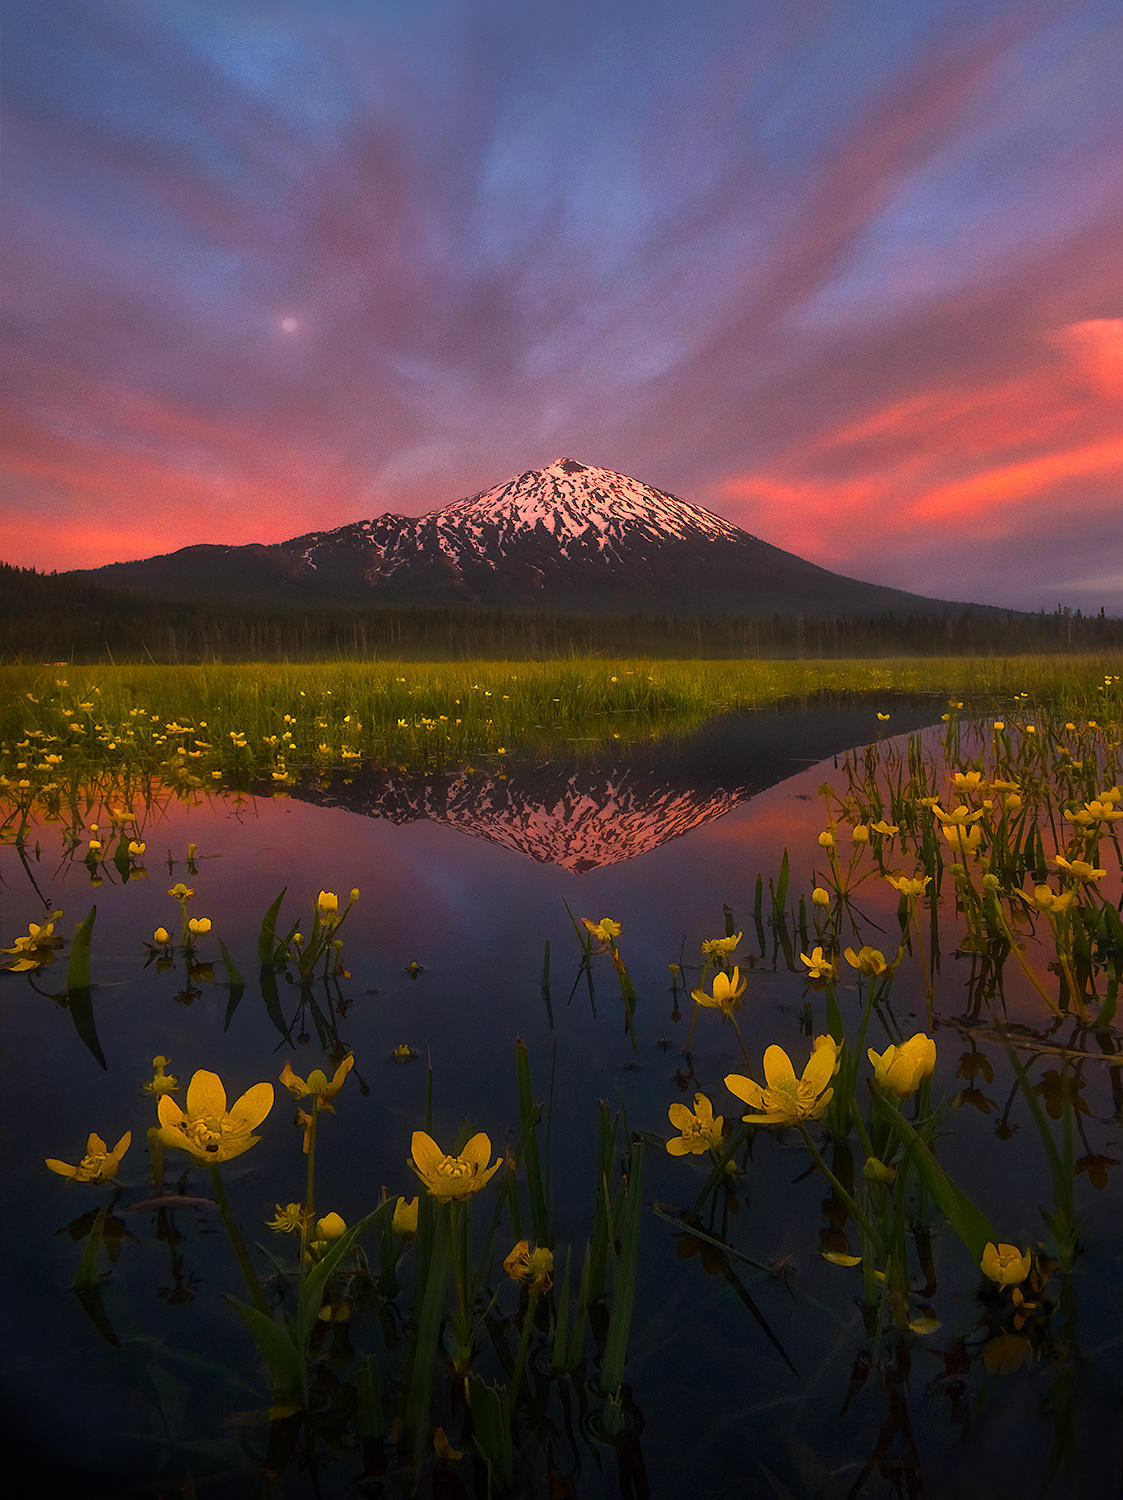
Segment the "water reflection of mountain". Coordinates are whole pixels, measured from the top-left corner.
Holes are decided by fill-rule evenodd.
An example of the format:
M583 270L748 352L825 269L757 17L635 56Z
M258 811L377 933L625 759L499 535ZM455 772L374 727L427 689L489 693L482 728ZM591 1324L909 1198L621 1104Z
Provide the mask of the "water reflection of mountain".
M723 716L688 736L674 736L627 746L560 753L531 761L513 758L502 769L482 768L424 772L391 768L370 769L291 789L295 798L401 824L425 818L579 874L634 858L727 813L763 790L832 755L869 741L879 729L873 709L867 704L852 707L766 710ZM892 727L895 733L922 727L936 717L930 706L895 709Z

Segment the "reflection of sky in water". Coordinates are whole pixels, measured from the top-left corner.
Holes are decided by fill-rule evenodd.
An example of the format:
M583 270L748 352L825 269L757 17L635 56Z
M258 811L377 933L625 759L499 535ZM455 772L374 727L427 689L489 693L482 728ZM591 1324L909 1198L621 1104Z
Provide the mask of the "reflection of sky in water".
M691 1003L674 1022L667 961L696 962L700 940L722 933L722 901L731 904L750 953L755 874L776 875L784 848L791 852L793 899L811 890L829 761L791 774L818 732L798 718L792 745L760 760L752 794L727 814L632 858L578 874L427 819L399 823L291 798L162 808L146 825L148 880L91 889L84 865L57 866L49 827L34 874L48 902L63 907L68 934L96 898L95 1013L110 1069L103 1074L77 1040L68 1014L17 977L3 980L8 1035L3 1140L11 1214L50 1231L95 1201L47 1177L43 1155L74 1156L92 1127L110 1138L133 1129L128 1181L139 1184L151 1101L137 1092L155 1052L166 1053L184 1082L198 1066L219 1070L232 1097L260 1078L275 1079L287 1055L302 1075L323 1060L313 1021L293 1054L270 1023L255 987L256 931L269 901L287 884L280 925L308 919L319 889L363 893L344 930L349 971L337 1032L358 1062L324 1134L320 1204L357 1218L383 1187L411 1195L416 1184L403 1163L424 1110L426 1050L435 1066L434 1134L450 1142L462 1118L489 1132L497 1149L515 1123L514 1036L527 1040L537 1092L544 1093L553 1038L558 1039L554 1186L559 1238L583 1237L597 1098L626 1103L631 1126L667 1138L666 1105L702 1087L730 1120L739 1112L721 1079L743 1067L732 1032L708 1012L698 1022L691 1075L676 1079ZM805 1295L793 1300L777 1281L753 1288L805 1377L814 1369L837 1410L858 1336L851 1327L853 1286L815 1256L823 1195L796 1141L771 1136L757 1143L749 1195L754 1219L733 1236L758 1256L795 1255ZM726 1285L672 1266L673 1240L652 1222L631 1376L657 1419L668 1360L701 1339L721 1390L747 1369L774 1383L776 1399L802 1403L808 1387L787 1374L730 1308ZM1024 1108L1015 1110L1016 1136L1000 1143L994 1132L1010 1086L999 1047L982 1041L996 1080L977 1082L994 1107L952 1111L944 1160L1011 1239L1041 1236L1037 1204L1049 1196L1041 1149ZM60 1348L88 1350L86 1331L56 1290L71 1278L78 1254L68 1239L29 1237L6 1251L26 1290L11 1331L22 1409L47 1406L42 1359L26 1355L47 1331ZM227 1028L227 989L209 984L189 1007L174 1001L183 973L140 972L143 940L179 916L166 888L183 877L187 841L199 845L193 912L211 917L249 982ZM764 1046L777 1040L800 1060L810 1046L800 1027L805 999L816 1031L825 1028L823 998L782 967L751 973L741 1021L756 1071ZM281 1093L261 1144L230 1171L240 1202L262 1217L301 1192L301 1163L290 1101ZM621 920L621 946L639 993L636 1051L625 1035L614 977L605 959L595 963L597 1018L582 982L570 999L579 952L563 902L577 915ZM675 1408L699 1431L714 1494L735 1458L734 1417L759 1432L773 1420L757 1402L718 1411L705 1380ZM1119 1300L1106 1232L1118 1236L1111 1192L1091 1195L1080 1185L1091 1245L1082 1273L1088 1296ZM111 1285L177 1344L185 1341L183 1310L151 1310L160 1273L142 1253L128 1252ZM4 849L3 933L20 931L42 911L11 849ZM863 885L857 904L871 919L860 939L892 951L897 897L882 880ZM968 1326L975 1283L955 1241L937 1237L938 1273L963 1290L940 1309ZM656 1148L650 1155L648 1198L686 1203L698 1174ZM960 1096L967 1082L955 1076L969 1044L955 1027L938 1025L937 1095ZM1088 1074L1094 1149L1122 1156L1102 1075ZM945 1016L963 1013L970 962L945 947L938 993ZM894 1007L904 1031L926 1027L922 990L902 972ZM668 1423L649 1420L647 1460L681 1474ZM99 1347L88 1357L107 1383L91 1410L120 1398L109 1352ZM1014 1015L1042 1022L1008 964L1007 995ZM214 1274L211 1253L192 1228L187 1257L203 1279ZM539 987L545 940L551 941L552 1034ZM849 1022L856 1021L857 987L846 970L839 997ZM839 750L869 732L863 725L831 724ZM417 1065L394 1065L389 1052L405 1040L422 1054ZM295 1013L299 991L281 983L282 1006ZM48 991L64 979L58 965L41 977ZM955 1445L934 1417L931 1442ZM683 785L690 757L668 776ZM416 982L404 970L412 959L424 966ZM201 1297L188 1316L207 1318ZM764 739L778 727L761 716Z

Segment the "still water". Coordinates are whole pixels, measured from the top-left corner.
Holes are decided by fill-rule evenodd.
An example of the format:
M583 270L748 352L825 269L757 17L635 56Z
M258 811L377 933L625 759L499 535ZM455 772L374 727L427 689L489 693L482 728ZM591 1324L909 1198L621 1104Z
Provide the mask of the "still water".
M487 1132L499 1152L518 1129L514 1039L528 1048L536 1094L543 1096L553 1071L550 1205L557 1246L585 1241L600 1099L648 1140L645 1211L627 1374L623 1438L600 1436L579 1412L550 1473L528 1459L519 1493L585 1495L1113 1495L1120 1476L1123 1217L1114 1176L1121 1152L1118 1067L1081 1065L1077 1154L1080 1270L1066 1291L1062 1333L1008 1370L981 1356L997 1325L977 1271L953 1236L937 1227L922 1289L932 1324L912 1336L872 1336L863 1324L855 1271L821 1259L820 1248L854 1248L852 1231L794 1132L759 1132L729 1214L713 1226L747 1258L719 1263L711 1247L675 1226L706 1180L705 1158L671 1158L667 1109L701 1089L735 1125L743 1108L723 1086L731 1070L760 1076L759 1058L770 1042L806 1059L812 1033L825 1029L823 996L768 938L761 950L752 931L757 873L775 879L788 850L794 902L823 867L817 837L825 822L819 787L839 778L837 757L879 729L869 704L810 710L768 710L715 722L694 735L627 748L580 744L536 761L427 773L368 767L290 789L289 796L157 801L143 816L143 874L65 857L57 827L37 829L38 849L0 848L0 931L10 940L60 908L67 934L96 903L90 1004L86 1009L61 1003L57 968L0 977L4 1005L5 1406L47 1492L64 1475L76 1493L230 1496L409 1492L337 1454L315 1478L297 1460L263 1480L269 1397L257 1351L220 1294L244 1295L204 1172L191 1172L180 1207L150 1206L145 1130L156 1121L144 1084L159 1053L184 1083L197 1068L220 1073L231 1098L264 1078L275 1082L287 1059L302 1077L348 1050L357 1064L335 1103L317 1158L317 1209L355 1222L387 1193L413 1196L412 1132L424 1124L431 1067L433 1137L449 1149L461 1125ZM902 1035L927 1029L937 1041L933 1098L947 1100L939 1157L1005 1241L1043 1238L1051 1184L1039 1134L998 1044L973 1006L980 956L958 951L950 932L940 958L936 1012L929 1018L923 988L902 974L893 1009ZM257 984L257 930L283 887L278 931L309 924L318 891L361 894L343 930L346 976L302 988L282 974L274 995ZM251 1244L282 1254L263 1225L305 1185L295 1107L282 1090L258 1144L225 1171L232 1200ZM46 1156L77 1162L90 1129L112 1144L132 1130L114 1202L113 1259L101 1253L97 1317L70 1291L91 1219L113 1188L68 1182L43 1167ZM686 1054L701 942L725 933L725 907L744 936L740 957L749 987L738 1015L750 1066L716 1012L701 1013ZM194 889L191 911L212 921L195 974L154 961L147 945L158 926L176 929L178 904L167 894L181 880ZM581 973L576 919L612 917L637 998L628 1026L606 954ZM862 889L860 942L896 946L896 896L881 880ZM440 1463L423 1481L436 1495L485 1493L465 1463ZM1005 977L1007 1013L1018 1027L1049 1031L1017 973ZM896 736L939 719L939 704L895 705ZM231 989L218 950L219 937L247 982ZM857 975L840 976L840 1004L860 1004ZM1033 1055L1047 1105L1047 1059ZM166 1193L185 1163L169 1163Z

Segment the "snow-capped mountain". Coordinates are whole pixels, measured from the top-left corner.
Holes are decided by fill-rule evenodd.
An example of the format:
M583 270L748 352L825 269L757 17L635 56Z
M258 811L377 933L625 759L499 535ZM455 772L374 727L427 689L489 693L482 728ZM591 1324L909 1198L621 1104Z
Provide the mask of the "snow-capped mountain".
M434 606L458 605L572 612L587 610L743 615L937 613L947 604L843 577L772 546L703 507L611 470L563 458L416 518L391 513L267 546L192 546L164 556L92 570L81 575L107 585L133 588L173 598L325 604L386 603Z

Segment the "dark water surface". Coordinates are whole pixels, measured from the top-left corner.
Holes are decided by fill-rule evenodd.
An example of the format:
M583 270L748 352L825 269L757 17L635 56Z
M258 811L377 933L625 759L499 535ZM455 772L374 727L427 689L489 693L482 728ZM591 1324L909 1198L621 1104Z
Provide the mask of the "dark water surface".
M290 1062L304 1076L337 1045L354 1051L356 1066L321 1134L316 1207L357 1221L387 1191L413 1196L409 1136L425 1122L426 1057L433 1068L433 1136L449 1147L464 1120L499 1148L518 1124L513 1042L526 1041L538 1094L545 1092L556 1044L552 1200L557 1244L585 1242L599 1099L626 1110L628 1126L649 1135L645 1199L680 1212L706 1177L705 1159L669 1157L667 1105L702 1089L729 1121L741 1112L721 1079L746 1069L732 1031L709 1011L699 1018L689 1062L682 1055L693 1005L671 989L668 962L697 965L700 940L721 936L726 902L754 960L740 1020L755 1072L769 1042L805 1059L804 1010L824 1030L823 999L751 932L755 876L775 877L790 850L793 898L810 893L824 814L817 787L837 774L831 757L878 735L873 709L861 704L813 712L771 710L722 720L691 736L627 749L575 745L567 757L432 775L370 768L274 797L162 803L146 815L146 877L121 883L111 865L95 888L82 861L62 857L56 828L42 827L37 860L0 847L0 928L6 942L57 907L68 935L95 901L92 1017L84 1020L48 996L62 985L61 967L0 978L4 1023L5 1407L44 1478L60 1472L120 1494L313 1495L298 1465L261 1492L264 1425L230 1420L269 1404L255 1349L218 1294L242 1292L204 1172L191 1172L186 1192L203 1200L166 1215L145 1207L145 1132L156 1111L141 1087L159 1053L184 1084L198 1067L219 1072L231 1098ZM1085 1071L1079 1155L1097 1159L1076 1180L1083 1250L1063 1314L1062 1358L1030 1359L1007 1375L987 1371L981 1278L951 1233L934 1234L933 1332L879 1343L862 1328L856 1273L820 1259L820 1237L833 1223L827 1188L793 1133L758 1134L728 1239L775 1274L736 1264L737 1285L652 1210L645 1220L627 1377L632 1411L626 1443L573 1439L567 1494L685 1496L1110 1496L1119 1484L1123 1321L1118 1070ZM998 1045L968 1014L977 961L947 943L932 1026L920 988L893 990L902 1033L929 1028L939 1048L934 1097L950 1100L939 1157L1010 1242L1041 1240L1052 1187L1040 1140ZM343 931L348 977L305 996L282 976L273 1016L256 985L257 928L283 886L281 928L309 920L319 890L362 893ZM128 1128L134 1141L122 1169L120 1254L102 1281L102 1329L70 1290L89 1217L113 1190L52 1177L42 1159L79 1160L90 1129L113 1143ZM251 1243L273 1240L261 1223L304 1190L294 1107L282 1090L257 1146L225 1169L230 1193ZM153 929L178 925L173 880L194 887L193 913L213 920L198 956L215 959L214 981L144 963ZM610 964L595 959L590 997L566 903L577 918L613 916L638 998L632 1043ZM879 880L862 897L865 943L896 946L896 895ZM899 735L939 718L938 705L895 705L891 729ZM356 1494L357 1465L342 1458L325 1473L324 1495ZM1039 1008L1010 975L1006 995L1014 1021L1041 1026ZM248 981L233 1007L217 950L220 936ZM471 1478L449 1466L436 1491L473 1494ZM839 998L855 1006L858 985L845 973ZM547 1494L545 1476L531 1473L525 1493ZM391 1055L405 1042L419 1055L404 1065ZM541 985L545 942L550 943L548 995ZM188 843L197 844L196 875L184 863Z

